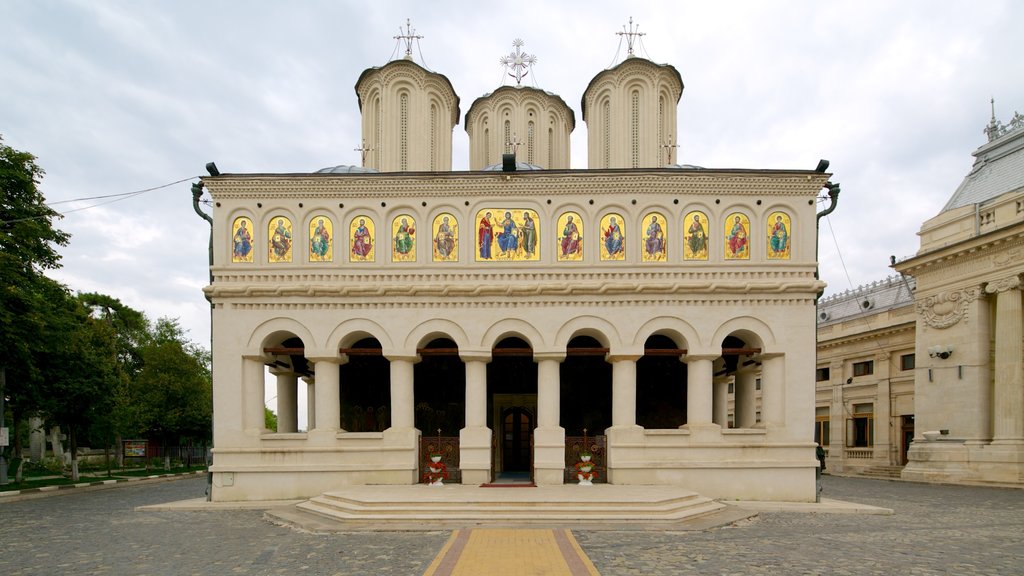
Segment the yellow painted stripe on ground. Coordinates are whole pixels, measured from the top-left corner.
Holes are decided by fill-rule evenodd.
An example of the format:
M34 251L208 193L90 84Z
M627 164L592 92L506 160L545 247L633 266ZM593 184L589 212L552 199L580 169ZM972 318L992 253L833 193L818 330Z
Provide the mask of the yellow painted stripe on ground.
M454 531L423 576L601 576L568 529L471 529Z

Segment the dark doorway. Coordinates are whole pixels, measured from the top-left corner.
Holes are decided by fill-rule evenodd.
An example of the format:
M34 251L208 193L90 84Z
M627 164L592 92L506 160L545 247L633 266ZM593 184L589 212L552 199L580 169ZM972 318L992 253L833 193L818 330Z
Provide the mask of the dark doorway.
M420 350L421 361L414 366L414 402L415 408L414 423L424 436L434 436L457 437L465 424L465 366L458 354L457 344L450 339L439 338L430 342Z
M531 467L532 437L534 427L533 416L525 407L514 407L503 410L502 415L502 423L500 432L502 440L502 472L514 472L529 471Z
M637 408L636 423L647 429L671 429L686 424L687 371L684 363L680 361L680 353L678 345L669 337L660 335L653 335L645 342L645 354L637 363Z
M569 354L560 366L560 422L567 436L583 436L585 428L587 436L595 436L601 434L612 425L612 367L605 359L602 345L595 338L587 336L578 336L571 339L566 347L575 353Z
M374 338L365 338L355 343L348 351L349 361L339 367L342 428L352 432L378 432L390 427L391 398L390 393L390 366L388 360L382 356L380 342Z
M901 465L906 465L908 462L908 451L914 436L914 415L904 415L902 418L901 433L902 431L901 460Z

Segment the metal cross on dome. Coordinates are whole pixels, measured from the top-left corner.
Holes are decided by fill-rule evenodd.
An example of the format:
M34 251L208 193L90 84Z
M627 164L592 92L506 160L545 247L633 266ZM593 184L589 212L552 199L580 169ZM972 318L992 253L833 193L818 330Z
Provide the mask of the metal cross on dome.
M516 79L517 85L521 85L521 81L529 72L532 67L537 61L536 56L524 53L519 49L525 44L522 40L517 38L513 41L514 51L499 59L499 62L507 68L513 69L508 75Z
M628 31L625 25L623 27L623 32L618 32L615 34L626 37L628 53L630 56L634 55L634 41L638 38L646 34L638 32L639 24L634 31L632 17L630 17Z
M418 40L424 37L415 34L415 29L411 29L411 21L407 17L406 29L404 34L400 25L399 30L400 34L394 37L396 40L400 40L404 42L406 47L405 56L410 59L412 55L412 44L414 40Z

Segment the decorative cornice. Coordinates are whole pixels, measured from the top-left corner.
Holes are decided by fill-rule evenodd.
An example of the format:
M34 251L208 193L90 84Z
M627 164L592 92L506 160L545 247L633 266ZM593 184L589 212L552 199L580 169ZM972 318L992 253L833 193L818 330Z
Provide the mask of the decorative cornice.
M977 288L966 288L950 292L944 292L930 296L917 303L917 311L927 325L934 328L941 329L949 328L967 317L969 304L978 299L981 294L981 290Z

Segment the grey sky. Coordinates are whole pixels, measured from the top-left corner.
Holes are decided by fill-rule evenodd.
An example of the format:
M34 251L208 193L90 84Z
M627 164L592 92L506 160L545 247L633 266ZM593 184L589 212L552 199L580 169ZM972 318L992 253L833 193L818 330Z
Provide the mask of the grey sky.
M310 172L329 165L359 163L359 111L353 87L363 69L384 64L395 54L395 36L408 17L421 36L416 61L450 78L465 112L472 101L504 83L500 59L519 37L539 62L525 83L559 94L576 112L577 126L572 139L573 168L586 168L586 129L578 103L590 79L625 56L616 35L631 16L643 34L641 56L677 67L686 86L679 106L679 162L721 168L812 168L825 157L843 190L838 210L822 222L820 245L821 273L831 294L887 276L890 253L900 257L916 252L920 222L937 214L971 166L971 152L982 144L992 96L1001 122L1024 109L1022 3L1013 1L695 2L539 2L193 1L94 1L8 0L0 4L0 131L8 145L35 154L47 174L41 187L49 202L142 190L201 174L206 161L215 161L223 172ZM207 283L207 224L192 212L189 181L133 198L67 214L57 225L73 235L57 277L75 290L105 292L150 315L177 317L197 343L208 341L209 315L200 289ZM454 132L454 169L466 170L469 157L462 119ZM55 204L63 212L98 202Z

